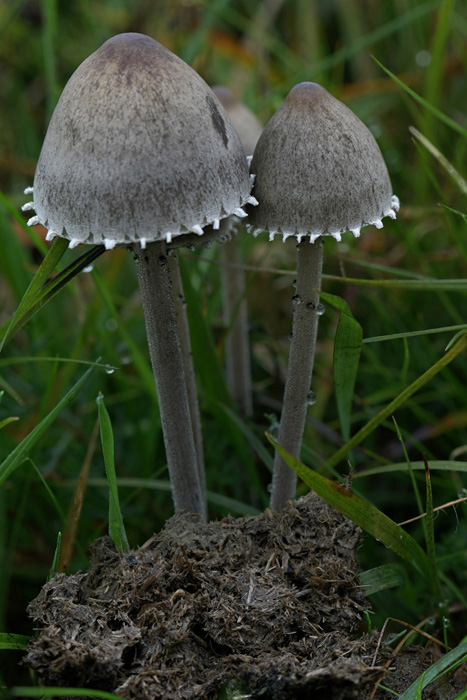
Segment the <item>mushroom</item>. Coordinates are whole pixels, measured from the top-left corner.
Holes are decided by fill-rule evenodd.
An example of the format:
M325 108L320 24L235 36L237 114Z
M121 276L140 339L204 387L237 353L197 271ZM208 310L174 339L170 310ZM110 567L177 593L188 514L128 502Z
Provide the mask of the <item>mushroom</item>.
M232 238L220 248L221 271L223 298L223 314L226 327L231 324L225 343L225 358L227 381L241 413L248 417L253 411L253 404L251 380L251 367L247 302L245 296L245 273L242 267L242 255L240 242L238 236L239 220L237 216L222 222L221 228L228 228ZM238 100L229 88L215 85L212 89L227 112L242 142L245 154L250 160L262 130L262 125L254 113Z
M296 287L293 297L293 327L278 440L279 444L295 457L299 458L306 417L320 311L319 298L324 237L329 235L340 242L342 232L351 231L358 238L362 226L373 225L381 229L383 216L395 218L400 202L393 194L388 172L381 152L370 131L353 112L318 84L306 82L293 87L285 101L266 125L256 147L251 165L251 172L255 177L254 194L260 205L249 210L249 230L256 236L262 231L268 231L270 241L278 234L284 241L291 236L298 240ZM270 507L280 510L295 495L296 475L276 452L274 467Z
M112 37L81 64L66 85L52 117L44 142L34 178L34 203L26 206L37 211L28 224L41 224L48 229L47 240L60 236L70 240L70 249L81 243L104 244L108 250L118 245L127 245L134 251L159 405L175 509L205 515L203 492L204 475L199 474L166 248L177 238L189 235L201 236L206 224L218 229L221 219L234 213L243 214L242 205L254 201L250 196L251 183L240 140L218 100L200 76L183 61L150 37L135 32Z

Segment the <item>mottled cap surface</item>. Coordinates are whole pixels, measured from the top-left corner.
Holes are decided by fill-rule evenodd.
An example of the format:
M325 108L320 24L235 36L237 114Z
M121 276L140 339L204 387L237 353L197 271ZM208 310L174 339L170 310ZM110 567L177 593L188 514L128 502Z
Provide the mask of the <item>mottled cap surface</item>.
M269 231L271 238L278 233L284 237L295 235L299 239L309 235L311 242L321 235L331 235L339 240L342 232L351 231L357 236L363 226L370 224L382 227L381 219L385 216L394 217L399 206L398 199L393 194L388 172L381 152L371 132L353 112L319 85L312 83L301 83L293 88L282 105L266 125L256 147L251 165L251 171L255 176L254 194L260 205L249 209L250 229L257 233L262 230Z
M104 243L110 248L115 244L166 239L191 232L201 234L206 224L219 225L219 220L232 213L250 200L250 176L240 140L220 103L202 78L177 56L148 36L133 33L118 35L107 41L81 64L69 80L55 109L41 152L34 181L34 205L37 215L30 221L47 226L50 236L59 235L70 239L73 243Z

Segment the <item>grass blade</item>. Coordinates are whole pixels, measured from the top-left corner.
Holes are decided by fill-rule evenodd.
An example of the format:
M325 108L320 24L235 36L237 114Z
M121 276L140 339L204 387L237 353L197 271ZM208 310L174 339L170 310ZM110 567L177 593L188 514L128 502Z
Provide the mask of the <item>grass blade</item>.
M104 404L104 398L102 394L98 394L97 401L101 440L105 466L109 488L109 535L116 546L120 550L129 551L129 546L124 526L123 519L119 502L114 456L114 442L113 431L109 415Z
M16 331L21 327L73 279L85 268L101 255L105 250L104 246L94 246L78 258L54 278L47 282L36 298L33 305L31 305L18 327L14 329Z
M400 563L392 563L382 565L361 573L359 577L361 585L365 590L366 595L370 595L389 588L400 587L404 585L406 581L405 569Z
M432 57L426 72L426 88L425 92L427 100L432 104L439 104L440 100L440 95L443 78L444 62L446 51L446 44L451 28L451 20L454 7L456 0L443 0L437 12L437 16L434 20L434 37L432 41L431 51ZM432 127L430 123L430 132Z
M273 459L261 440L257 437L244 419L229 408L228 407L217 404L218 408L226 414L233 424L235 424L243 434L248 442L251 448L271 473L273 470ZM261 483L259 480L256 485L261 490Z
M0 421L0 430L2 429L13 422L15 422L19 420L19 417L13 416L4 419Z
M364 279L336 276L338 275L323 275L323 278L347 284L354 284L360 286L374 287L386 289L401 289L413 291L450 291L467 292L467 281L465 278L457 279L382 279Z
M458 646L443 656L425 671L423 675L422 690L428 685L441 676L459 666L467 660L467 643L464 639ZM421 679L417 679L403 694L399 696L399 700L415 700L418 687Z
M427 553L430 570L430 575L434 591L435 591L438 603L440 603L442 598L442 594L438 572L435 549L434 526L433 496L432 491L430 470L426 456L424 459L426 484L426 517L424 521L424 526L426 537L426 543Z
M24 460L31 449L47 430L52 423L61 412L65 408L72 402L95 368L93 365L85 373L57 404L48 415L44 417L36 427L21 442L0 465L0 486L10 475Z
M15 327L19 327L22 319L30 307L33 303L36 296L44 285L60 260L68 248L68 241L61 238L56 238L42 262L40 266L30 283L16 311L10 321L6 331L0 343L0 352L8 336L14 332Z
M388 69L374 56L372 56L374 60L383 71L390 77L408 94L446 125L467 139L467 130L463 128L460 124L452 119L426 100L408 86L393 73Z
M57 0L42 0L42 19L43 23L42 40L44 63L44 70L47 89L46 93L47 97L47 121L50 121L59 95L59 88L57 80L57 75L54 46L57 30Z
M39 481L43 486L45 491L49 497L59 517L61 522L64 523L65 519L63 511L61 505L59 501L56 497L53 491L48 482L38 467L32 459L28 456L28 460L31 465L36 473ZM61 533L59 536L61 537Z
M307 467L302 463L294 458L280 446L268 434L268 439L285 461L307 485L333 507L375 538L394 551L399 557L408 562L425 578L429 581L429 567L426 555L418 544L410 535L387 516L371 504L337 483L330 480Z
M202 305L192 284L183 258L179 255L179 263L185 297L187 301L187 314L189 323L193 354L195 366L202 387L209 397L234 410L234 403L228 387L223 369L213 341L210 329L202 312Z
M92 272L92 276L97 289L101 297L108 309L112 317L117 324L118 331L122 339L128 348L133 362L147 391L150 392L155 402L158 401L154 378L149 362L138 347L120 319L119 314L110 294L99 272L95 268Z
M53 251L52 247L32 281L12 319L3 326L0 330L3 335L0 345L0 353L5 342L17 331L36 313L79 273L105 251L104 246L94 246L74 261L52 279L48 280L49 275L55 267L56 263L64 254L68 246L68 241L58 238L53 242L62 241L55 249L55 253L49 260L49 255ZM47 259L46 267L42 268Z
M467 182L460 174L443 154L422 134L413 126L409 126L409 130L414 137L433 155L443 168L447 172L457 185L462 193L462 194L467 195Z
M49 576L49 580L51 580L53 576L58 570L58 563L60 555L62 537L62 533L59 531L57 535L56 547L54 553L52 564Z
M244 473L248 477L248 482L254 490L256 495L264 508L267 504L268 498L263 486L254 457L255 453L272 473L272 462L271 457L264 446L245 422L229 407L224 405L217 401L208 400L207 405L215 416L220 429L225 435L229 435L229 439Z
M260 515L262 511L248 504L227 496L209 491L207 492L208 502L228 510L229 514L236 513L241 516L248 515Z
M18 634L4 633L0 633L0 650L22 650L27 648L30 638L29 636Z
M406 463L414 494L419 514L420 516L424 513L422 501L420 493L409 456L407 450L406 446L397 422L393 415L393 421L398 439L405 457ZM424 520L422 522L425 534L426 538L426 532Z
M342 435L345 441L350 440L351 409L362 344L363 333L361 327L352 314L346 302L338 296L320 293L321 298L341 312L336 334L334 346L334 359L333 366L335 393L339 418L341 426Z
M106 363L95 362L79 359L63 357L52 357L22 356L20 357L11 357L0 359L0 368L12 365L18 366L16 365L35 363L53 363L58 365L59 363L66 364L75 364L105 369L106 371L111 370L115 371L120 369L119 367Z
M422 3L418 3L414 6L409 8L407 12L399 14L393 19L381 24L374 29L361 36L356 38L349 44L345 44L341 47L329 52L329 54L304 69L294 71L293 78L294 83L306 80L311 80L338 65L343 64L355 55L374 46L386 37L396 35L405 27L422 20L423 16L428 14L439 5L439 1L435 0Z
M409 398L445 367L467 347L467 333L464 333L454 346L449 349L442 358L429 369L414 381L352 437L348 442L328 459L327 463L329 468L335 467L352 449L358 445L369 435L387 418L402 405Z
M185 62L191 65L194 60L198 55L206 43L206 37L209 33L218 18L218 14L222 16L222 11L225 6L229 4L227 0L217 0L217 2L210 3L206 5L206 11L204 14L203 19L198 28L191 35L189 39L186 43L180 55Z
M445 332L461 331L467 329L467 324L461 324L461 325L441 327L400 333L381 336L375 336L363 339L362 343L366 344L398 339L410 338L418 336L435 334Z
M409 471L408 463L395 463L377 467L374 467L353 473L353 479L356 479L377 474L405 471ZM467 462L463 462L452 460L442 461L444 460L429 460L429 466L430 470L449 471L457 471L467 473ZM411 462L410 466L412 470L425 470L425 463L421 461L417 462Z
M33 227L29 227L24 217L10 201L1 190L0 192L0 204L2 204L9 214L21 227L31 241L44 257L49 252L49 247L36 232Z
M96 444L99 430L99 422L97 419L89 444L87 452L78 477L66 518L66 524L63 539L61 544L59 560L57 566L57 571L67 571L76 540L77 533L86 491L92 459L96 448Z
M421 676L415 689L414 700L422 700L422 693L425 675L426 672L423 672Z
M461 217L467 222L467 214L459 211L459 210L454 209L444 204L440 204L443 208Z

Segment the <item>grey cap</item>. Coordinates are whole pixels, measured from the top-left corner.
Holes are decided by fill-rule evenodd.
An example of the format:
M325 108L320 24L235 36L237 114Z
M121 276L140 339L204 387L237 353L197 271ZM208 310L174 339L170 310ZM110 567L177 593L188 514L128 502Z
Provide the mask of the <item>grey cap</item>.
M118 244L167 240L191 232L199 235L208 223L218 228L220 219L240 211L243 205L254 200L250 198L251 182L241 142L221 104L201 77L182 60L150 37L134 33L118 35L108 40L79 66L66 85L52 117L38 162L34 182L34 202L24 206L25 210L35 208L37 216L30 219L30 226L39 223L49 228L49 240L56 235L71 239L70 247L82 243L105 244L109 249Z
M230 89L224 86L214 86L212 89L227 112L242 142L246 156L252 155L263 128L262 124L253 112L236 97Z
M285 101L266 125L256 147L251 165L251 173L256 176L253 195L260 202L256 208L249 208L249 229L256 235L262 231L269 231L271 240L275 235L282 235L284 240L289 236L296 236L299 241L306 236L312 242L322 235L330 235L339 240L343 232L350 231L358 237L361 227L371 224L382 228L382 217L389 216L394 219L399 206L398 198L394 195L386 166L380 150L371 132L352 111L318 84L306 82L296 85L289 93Z

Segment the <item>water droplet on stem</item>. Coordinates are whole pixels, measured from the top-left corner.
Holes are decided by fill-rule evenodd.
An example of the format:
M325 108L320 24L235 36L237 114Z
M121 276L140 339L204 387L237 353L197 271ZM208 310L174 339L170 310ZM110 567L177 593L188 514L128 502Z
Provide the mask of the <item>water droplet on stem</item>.
M321 303L320 302L316 308L316 312L319 317L325 313L325 308L323 304Z

